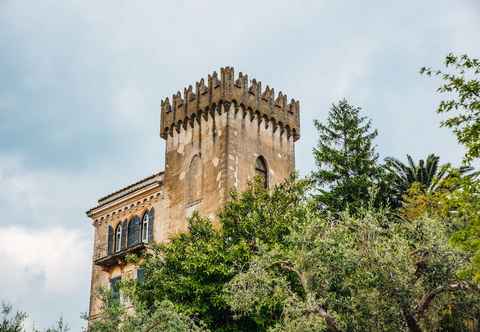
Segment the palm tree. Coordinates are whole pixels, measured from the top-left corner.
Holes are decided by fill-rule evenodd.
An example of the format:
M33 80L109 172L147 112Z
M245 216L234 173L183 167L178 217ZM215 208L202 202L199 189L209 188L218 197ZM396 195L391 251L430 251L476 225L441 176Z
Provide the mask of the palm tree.
M403 196L414 183L418 183L425 192L433 192L439 189L445 182L445 180L455 175L461 176L473 170L473 167L467 166L462 166L459 168L452 167L449 163L441 165L439 163L439 157L433 154L429 154L426 160L420 159L417 165L409 154L407 157L408 163L406 164L395 158L389 157L385 159L385 167L390 178L394 199L397 203L401 202ZM470 174L472 177L474 174Z

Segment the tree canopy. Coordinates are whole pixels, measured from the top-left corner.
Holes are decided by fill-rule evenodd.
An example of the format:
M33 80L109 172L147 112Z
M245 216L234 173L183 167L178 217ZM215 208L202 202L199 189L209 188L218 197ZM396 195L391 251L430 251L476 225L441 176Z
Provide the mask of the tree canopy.
M172 239L170 243L158 245L140 264L145 270L145 283L126 282L123 287L136 309L132 313L107 304L106 314L92 326L92 331L102 331L107 327L124 331L146 331L157 322L152 317L173 315L172 321L178 321L177 329L181 331L385 331L422 331L439 330L445 326L448 312L455 310L455 325L467 328L464 322L474 322L480 313L480 288L467 273L475 253L450 244L449 240L456 230L439 215L422 214L413 220L402 220L380 208L361 208L352 215L348 211L326 217L309 194L312 183L292 178L268 192L259 183L243 193L236 193L219 215L220 228L214 228L209 220L195 216L191 218L189 231Z

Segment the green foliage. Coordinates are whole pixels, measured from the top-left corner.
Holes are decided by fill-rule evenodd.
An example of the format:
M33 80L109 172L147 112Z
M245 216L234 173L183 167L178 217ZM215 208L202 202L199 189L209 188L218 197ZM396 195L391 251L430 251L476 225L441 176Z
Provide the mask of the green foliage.
M104 304L102 314L102 316L92 322L89 327L90 332L118 331L121 332L206 332L208 331L201 322L197 322L185 315L180 313L172 303L166 300L155 303L153 310L149 310L142 304L138 303L133 307L128 309L124 306L120 305L118 300L112 299L110 292L102 291L101 297Z
M6 303L2 302L1 307L1 312L2 316L0 324L0 332L23 332L23 323L27 317L26 313L18 311L13 314L13 309L11 305Z
M418 183L414 184L404 197L404 205L399 213L407 220L412 220L426 215L440 220L451 229L450 243L456 247L470 254L469 259L460 272L464 278L480 283L480 183L476 177L464 177L456 176L447 180L441 190L433 192L426 192L419 189Z
M451 238L451 243L457 247L472 255L471 256L468 263L462 271L462 275L467 278L471 279L480 284L480 181L470 178L457 179L460 184L457 190L451 191L442 203L446 206L445 209L448 210L451 221L456 229Z
M195 215L191 219L188 233L180 234L166 244L159 245L143 259L144 281L141 285L132 281L121 284L123 293L130 298L132 309L128 311L116 301L105 300L106 306L103 314L95 323L93 331L116 330L125 332L157 330L204 331L427 331L462 325L464 321L471 321L480 314L480 289L466 277L474 252L449 245L449 238L454 230L439 214L434 216L423 215L408 221L391 220L392 215L386 211L360 208L354 215L340 213L334 217L325 217L309 199L310 182L292 179L268 192L256 184L242 194L235 193L218 217L218 227L213 227L211 221ZM173 324L168 326L158 325L160 321Z
M25 332L24 324L26 319L28 316L25 312L19 311L14 311L12 305L11 305L2 301L1 306L1 311L0 332ZM68 325L64 321L62 317L60 317L55 326L44 330L44 332L68 332L70 329ZM33 332L39 332L41 331L33 327Z
M409 154L407 157L408 163L406 164L393 157L386 158L385 168L389 175L391 186L391 192L396 206L399 206L404 195L406 194L413 184L418 184L419 189L427 193L431 193L442 188L445 184L446 180L455 176L462 176L474 169L472 167L462 166L459 168L454 168L449 164L439 165L440 158L433 154L427 156L426 160L420 159L417 165Z
M339 219L324 219L313 212L309 213L307 221L294 228L283 244L271 246L261 244L259 253L251 262L248 270L237 275L226 287L228 302L239 315L261 315L271 307L271 300L277 301L282 313L271 331L430 331L439 326L445 309L449 306L462 306L461 319L474 319L480 312L479 289L458 277L457 273L468 255L448 246L448 232L446 227L432 219L421 219L413 222L395 223L389 222L387 214L367 211L361 218L344 215Z
M201 322L205 328L217 331L262 331L279 319L275 309L276 301L272 300L272 306L265 315L236 317L224 297L223 288L234 276L248 267L250 261L259 250L258 243L281 244L290 232L292 224L301 223L305 218L305 206L309 204L306 193L310 185L308 181L298 181L293 177L283 184L266 192L260 183L252 184L251 189L243 193L232 193L232 199L221 212L218 217L218 227L214 227L210 220L195 215L190 219L188 232L177 235L168 243L155 246L150 253L145 256L141 265L144 269L144 281L141 285L131 281L122 283L122 293L129 298L135 308L135 314L125 312L120 304L106 297L104 313L96 323L99 331L119 328L124 320L142 322L142 315L149 316L164 310L160 305L167 301L171 306L172 312L183 317L188 317L195 322ZM139 323L141 327L145 328L145 323Z
M44 332L66 332L70 331L70 327L64 322L63 317L60 317L54 326L46 329ZM35 329L35 331L33 332L40 332L40 330Z
M434 75L439 76L445 82L438 88L438 92L447 95L449 99L443 100L438 107L437 112L442 113L454 114L449 118L441 123L443 127L452 128L457 137L458 141L467 148L464 160L468 163L475 159L480 157L480 60L464 55L459 56L451 53L445 58L445 65L447 69L452 69L453 72L446 72L423 67L420 72L429 76Z
M480 284L480 217L479 210L480 184L476 176L460 176L458 174L447 179L439 190L428 192L420 189L419 184L415 183L404 197L404 205L399 212L405 220L413 220L423 217L435 218L449 229L450 236L449 241L450 245L466 253L466 260L457 273L461 278L477 284ZM461 318L464 311L461 305L449 305L444 311L441 331L464 331L459 326L465 323ZM476 321L470 321L471 325L479 324ZM476 331L473 326L467 331Z
M374 187L382 187L382 179L381 168L377 165L378 155L375 151L373 141L377 135L377 130L372 130L371 121L361 115L361 108L350 105L346 100L341 100L337 104L333 104L329 112L328 118L325 123L314 121L319 134L318 146L313 151L318 169L312 173L318 185L320 193L317 197L319 204L330 211L344 211L347 207L353 210L357 209L361 206L366 206L371 197L369 191Z
M480 60L464 55L449 54L445 60L446 69L452 69L452 73L439 70L435 71L430 68L422 68L421 73L431 76L432 75L438 76L445 82L438 88L438 92L448 95L449 99L442 101L437 109L437 113L447 113L452 116L442 122L442 126L453 129L459 142L465 146L467 150L463 160L468 163L480 157ZM480 185L478 180L473 177L467 177L462 179L457 179L457 187L446 194L440 201L444 211L446 210L449 217L457 229L451 239L451 243L473 255L467 267L463 272L464 276L480 282L480 232L479 205Z
M222 287L235 273L237 264L244 264L248 261L249 253L249 248L241 244L237 245L228 243L219 232L214 229L210 220L201 218L196 214L189 222L189 232L180 234L169 243L157 246L152 253L147 256L143 265L145 272L145 282L138 286L134 294L134 298L137 302L144 303L149 308L156 308L155 302L164 299L174 303L179 312L191 317L199 316L206 325L215 330L230 330L240 324L251 325L248 319L238 322L233 319L228 307L220 295Z

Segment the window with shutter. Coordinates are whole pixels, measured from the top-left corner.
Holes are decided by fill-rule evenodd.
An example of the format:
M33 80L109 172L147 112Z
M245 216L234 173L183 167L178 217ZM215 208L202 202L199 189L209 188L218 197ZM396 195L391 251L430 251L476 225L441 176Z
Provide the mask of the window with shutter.
M154 223L155 213L154 208L151 208L149 212L149 222L148 231L149 229L148 236L148 242L152 242L153 241L154 227Z
M148 212L145 212L142 219L142 242L147 243L149 239L150 225L150 216Z
M112 299L118 301L120 300L120 290L119 286L121 281L121 277L110 278L110 287Z
M115 252L117 252L121 250L122 232L122 223L119 223L116 228L115 235Z
M127 246L129 247L138 244L140 241L140 236L141 226L140 219L137 215L130 220L128 227L128 235Z
M107 255L111 255L113 253L114 241L114 234L113 227L110 225L108 225L107 245Z

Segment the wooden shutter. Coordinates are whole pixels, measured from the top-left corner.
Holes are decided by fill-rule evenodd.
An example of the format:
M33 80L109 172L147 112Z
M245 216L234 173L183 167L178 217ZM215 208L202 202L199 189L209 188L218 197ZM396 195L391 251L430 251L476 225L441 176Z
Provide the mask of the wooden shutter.
M134 218L130 220L128 227L128 239L127 244L129 247L138 244L140 241L140 236L141 224L139 216L135 216Z
M128 224L127 220L124 220L122 224L122 229L121 244L121 248L122 250L126 248L127 246L127 240L128 228Z
M141 241L141 231L142 225L141 218L139 216L135 216L136 227L135 230L135 235L136 243L140 243Z
M107 246L107 255L111 255L113 253L114 235L114 231L112 226L110 225L108 225L108 229Z
M129 247L135 244L134 233L134 223L135 219L131 219L129 223L128 224L128 228L127 243L127 247Z
M151 208L150 212L149 213L149 217L148 234L148 242L152 242L153 241L154 223L154 219L155 215L154 208Z

